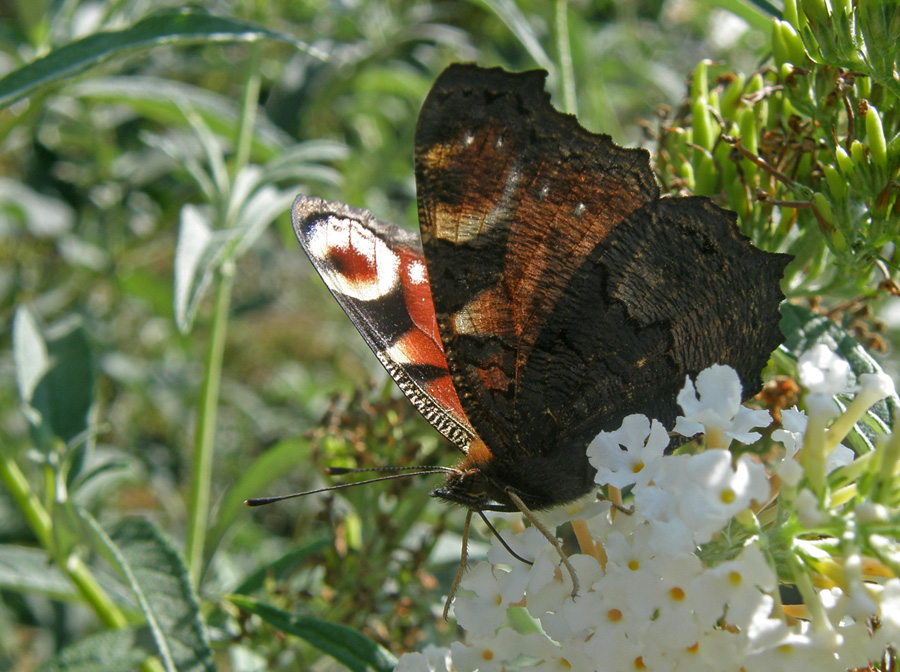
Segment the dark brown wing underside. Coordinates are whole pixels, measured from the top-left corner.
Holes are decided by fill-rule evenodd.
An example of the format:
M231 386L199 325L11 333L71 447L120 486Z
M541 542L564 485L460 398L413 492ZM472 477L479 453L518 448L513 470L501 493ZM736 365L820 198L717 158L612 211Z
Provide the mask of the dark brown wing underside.
M615 429L625 415L640 412L671 426L679 410L675 400L686 379L715 363L731 365L739 374L746 399L761 389L760 375L772 351L782 342L778 306L784 297L778 285L790 256L759 251L737 230L735 214L717 207L708 198L665 198L642 208L614 230L579 268L562 297L548 317L527 362L515 402L519 444L544 452L569 443L589 441L601 429Z
M645 150L622 149L607 136L587 133L572 116L555 111L543 89L544 73L512 73L453 65L436 82L423 107L416 134L416 173L423 248L431 279L435 310L448 367L468 419L499 461L548 454L572 443L585 443L600 430L615 427L629 413L644 413L671 424L677 412L676 397L686 378L717 362L737 369L748 395L759 390L761 369L782 339L778 326L779 282L789 257L757 251L737 229L736 216L699 197L660 199Z

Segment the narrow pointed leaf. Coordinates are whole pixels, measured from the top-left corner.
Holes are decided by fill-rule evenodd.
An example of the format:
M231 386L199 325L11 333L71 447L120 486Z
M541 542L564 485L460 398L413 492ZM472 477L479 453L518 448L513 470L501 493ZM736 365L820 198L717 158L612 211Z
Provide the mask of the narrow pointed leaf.
M331 656L353 672L366 672L372 670L379 672L387 672L393 669L393 662L390 654L373 641L351 628L308 616L297 615L251 599L235 595L228 598L236 605L259 616L274 627L288 634L300 637L321 651Z
M267 39L290 43L320 58L324 56L291 37L246 22L195 11L165 12L149 16L122 30L98 32L55 49L46 55L10 72L0 80L0 109L22 98L35 94L39 89L56 84L114 57L165 44L190 44L202 42L231 42Z

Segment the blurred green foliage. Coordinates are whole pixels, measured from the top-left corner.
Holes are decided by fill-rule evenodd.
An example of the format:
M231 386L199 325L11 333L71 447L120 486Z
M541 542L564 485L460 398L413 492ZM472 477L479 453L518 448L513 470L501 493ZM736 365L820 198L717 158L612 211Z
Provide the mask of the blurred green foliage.
M456 455L400 396L319 281L295 242L285 210L292 195L302 191L372 209L381 219L415 227L412 143L418 108L435 76L450 62L465 60L515 69L546 67L555 103L624 145L649 140L664 188L710 194L739 213L745 229L761 247L795 252L790 292L815 296L858 332L878 325L868 312L896 285L897 163L896 16L878 2L859 0L859 20L849 21L849 3L789 2L782 19L770 4L666 2L540 2L536 0L211 3L183 12L177 4L140 1L4 4L0 38L0 140L0 479L0 669L119 669L126 660L145 669L302 669L336 660L353 669L383 669L393 653L454 638L454 628L435 615L458 562L460 514L430 506L428 479L395 481L250 511L240 504L247 497L322 487L322 466L448 464ZM94 667L80 667L96 651L114 652ZM164 565L169 581L150 571Z

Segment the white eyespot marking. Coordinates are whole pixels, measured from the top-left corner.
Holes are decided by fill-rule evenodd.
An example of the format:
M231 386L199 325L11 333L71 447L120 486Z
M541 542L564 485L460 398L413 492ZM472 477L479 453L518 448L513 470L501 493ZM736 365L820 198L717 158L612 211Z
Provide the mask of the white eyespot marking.
M399 284L399 259L383 241L355 220L333 216L328 216L312 226L309 232L307 244L311 256L326 269L325 277L331 289L359 301L372 301L389 294Z
M541 187L539 194L539 200L543 200L549 195L550 189L549 185L545 185Z
M495 147L498 149L502 148L504 141L503 136L499 136L496 140L495 143Z
M409 265L408 272L409 280L414 284L423 284L428 283L427 270L424 264L419 261L415 261Z
M463 140L463 144L466 148L473 144L475 137L471 132L466 132Z
M585 210L586 212L586 207L584 203L580 203L575 207L574 212L575 216L579 217L584 214Z

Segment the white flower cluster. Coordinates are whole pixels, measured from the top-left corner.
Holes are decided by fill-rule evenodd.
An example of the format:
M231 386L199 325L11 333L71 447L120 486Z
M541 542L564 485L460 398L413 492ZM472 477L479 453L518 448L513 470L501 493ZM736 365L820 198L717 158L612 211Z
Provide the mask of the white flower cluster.
M401 657L396 669L404 672L533 670L588 671L753 671L843 670L880 660L886 648L900 646L900 545L889 535L859 535L868 522L880 522L884 531L897 521L897 510L881 504L847 505L859 492L841 494L827 487L827 475L836 468L850 469L861 459L838 443L874 402L893 393L893 385L884 375L861 377L857 400L826 429L838 410L832 395L846 392L849 369L834 353L816 348L801 359L798 374L811 399L809 417L797 410L783 412L783 428L772 434L784 447L780 463L768 469L748 454L735 459L727 449L732 440L750 444L761 437L751 430L771 424L769 413L742 407L739 378L730 367L714 366L687 383L678 400L685 412L674 429L684 436L705 432L708 450L692 455L663 456L670 439L663 426L642 416L629 416L617 431L600 434L587 450L600 485L609 485L612 493L631 487L630 510L593 497L539 516L549 528L571 519L583 553L570 557L582 586L573 599L570 576L561 569L557 552L534 527L507 537L507 542L533 565L515 562L495 538L486 561L470 567L454 606L456 618L467 638L445 650L433 647ZM782 605L775 568L800 590L803 605ZM862 551L880 543L880 563ZM884 442L900 448L900 436ZM831 549L818 542L830 536ZM897 456L887 465L893 475Z

